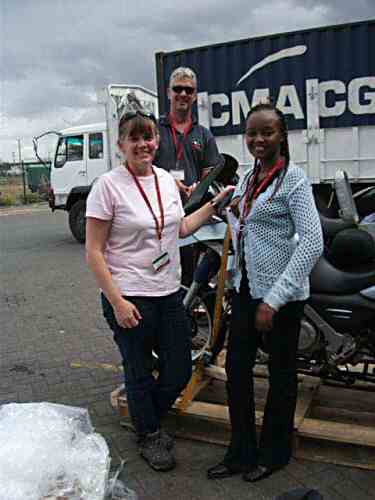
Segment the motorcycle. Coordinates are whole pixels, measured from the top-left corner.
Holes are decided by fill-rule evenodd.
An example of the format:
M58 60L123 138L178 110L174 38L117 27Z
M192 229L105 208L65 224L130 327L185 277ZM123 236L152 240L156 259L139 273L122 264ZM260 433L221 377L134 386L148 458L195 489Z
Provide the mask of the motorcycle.
M353 385L358 379L375 383L375 372L371 365L375 365L375 240L369 233L358 227L358 217L347 177L344 172L338 172L335 181L335 188L341 218L333 219L320 215L326 246L326 250L311 273L310 280L311 295L305 307L298 344L298 372ZM191 237L199 246L202 255L197 265L192 284L186 291L184 303L192 322L192 347L195 361L203 357L207 363L212 363L224 347L230 320L233 289L229 279L224 295L219 333L212 346L212 328L216 289L215 281L220 267L223 241L226 233L227 222L224 214L210 226L204 226ZM267 362L267 345L265 340L258 353L258 364ZM211 190L222 189L221 184L212 182ZM229 264L228 274L233 270Z
M217 276L221 265L222 246L227 228L227 224L221 216L213 216L209 222L203 226L192 235L179 241L179 247L195 244L197 264L192 283L189 288L183 286L184 296L183 302L185 307L190 325L193 364L203 356L206 357L212 338L214 311L216 299L216 288L213 282ZM233 157L223 154L224 164L213 169L200 183L184 207L185 215L192 213L224 189L228 185L235 185L238 181L238 176L236 172L238 168L238 163ZM230 201L232 193L223 200L218 208L219 214Z
M358 216L360 225L375 223L375 188L374 184L368 185L365 184L363 187L355 186L355 190L353 192L353 198ZM334 187L332 187L331 191L326 191L325 196L316 195L315 199L319 210L321 214L329 218L339 218L340 207Z

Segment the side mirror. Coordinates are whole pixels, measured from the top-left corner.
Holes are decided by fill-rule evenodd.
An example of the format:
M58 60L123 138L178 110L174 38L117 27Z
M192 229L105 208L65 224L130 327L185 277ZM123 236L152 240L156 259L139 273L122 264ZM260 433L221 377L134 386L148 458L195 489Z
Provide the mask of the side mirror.
M66 161L66 156L63 156L59 158L56 158L55 163L55 168L61 168L65 165Z
M342 170L336 172L334 183L335 190L339 206L339 215L343 221L358 224L359 218L352 192L348 176L346 172Z

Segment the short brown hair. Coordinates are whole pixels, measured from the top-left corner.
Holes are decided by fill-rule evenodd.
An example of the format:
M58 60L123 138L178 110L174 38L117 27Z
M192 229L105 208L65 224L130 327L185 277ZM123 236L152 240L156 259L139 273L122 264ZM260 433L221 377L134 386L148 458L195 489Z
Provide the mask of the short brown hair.
M158 135L158 131L157 126L154 120L150 117L144 116L140 114L136 114L130 118L125 114L120 120L119 124L118 137L120 142L129 136L137 136L147 134Z

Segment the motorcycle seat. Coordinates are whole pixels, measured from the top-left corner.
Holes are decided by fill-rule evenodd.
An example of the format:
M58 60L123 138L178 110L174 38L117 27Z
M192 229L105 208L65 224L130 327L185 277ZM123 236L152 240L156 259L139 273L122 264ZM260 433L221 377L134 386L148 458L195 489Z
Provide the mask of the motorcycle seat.
M345 221L339 218L329 218L324 216L323 214L319 213L320 220L325 240L331 240L340 232L345 229L356 227L356 223Z
M368 270L362 271L343 271L333 266L324 255L323 255L316 264L310 276L310 280L311 292L317 294L323 294L342 295L355 294L367 288L375 285L375 268L374 264L368 267Z

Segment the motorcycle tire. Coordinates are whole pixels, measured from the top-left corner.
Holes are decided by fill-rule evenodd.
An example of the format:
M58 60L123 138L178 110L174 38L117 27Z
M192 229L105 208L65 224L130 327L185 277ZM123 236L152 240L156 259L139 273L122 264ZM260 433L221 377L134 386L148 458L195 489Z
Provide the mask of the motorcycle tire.
M206 353L211 341L213 324L212 319L212 300L207 299L204 294L200 295L198 295L193 301L187 311L187 317L189 322L189 326L191 334L191 351L193 365ZM153 350L154 364L154 368L158 369L158 358L157 353ZM186 293L188 288L181 286L182 290Z
M222 308L221 317L220 327L217 336L215 340L211 346L211 352L210 363L214 363L217 357L224 348L227 337L228 328L228 324L224 308ZM213 330L214 319L216 300L216 289L210 291L203 296L206 304L211 316L212 326Z

